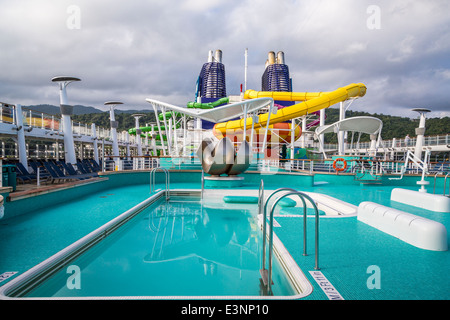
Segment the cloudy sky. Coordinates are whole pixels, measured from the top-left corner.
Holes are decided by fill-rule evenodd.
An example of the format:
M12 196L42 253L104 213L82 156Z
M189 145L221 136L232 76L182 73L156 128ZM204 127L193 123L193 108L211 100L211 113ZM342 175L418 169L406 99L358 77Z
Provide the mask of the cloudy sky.
M295 91L330 91L351 83L363 82L367 87L367 95L353 103L351 110L413 117L417 117L412 108L428 108L433 111L428 117L450 116L450 1L446 0L231 0L131 0L127 1L85 0L0 0L0 101L9 103L34 104L59 104L58 86L50 81L53 76L64 75L79 77L83 80L68 87L69 103L102 108L105 101L119 100L125 103L122 108L139 109L150 108L145 98L152 98L181 106L194 99L196 80L210 50L221 49L226 70L227 94L238 94L244 79L244 51L248 48L248 88L261 90L261 79L268 51L284 51L286 63L289 67Z

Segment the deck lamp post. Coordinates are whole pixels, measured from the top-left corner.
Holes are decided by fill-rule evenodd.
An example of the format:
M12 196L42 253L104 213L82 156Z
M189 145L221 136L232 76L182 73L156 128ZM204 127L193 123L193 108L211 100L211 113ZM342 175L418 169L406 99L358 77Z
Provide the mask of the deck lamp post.
M110 107L110 115L111 135L113 151L113 156L115 157L119 157L119 149L118 145L117 134L118 123L115 119L114 110L114 106L123 104L122 102L116 101L108 101L103 104Z
M51 79L51 81L59 84L60 100L60 108L62 117L64 138L65 162L67 163L76 164L76 158L75 151L73 134L72 129L71 116L73 113L73 106L68 104L66 88L70 83L77 81L81 81L79 78L63 76L59 76Z
M431 111L431 110L424 108L414 108L416 109L412 109L412 111L418 112L420 116L419 127L415 130L417 138L416 139L416 144L414 154L418 159L422 160L422 148L424 143L425 123L425 114Z
M94 160L98 163L100 163L99 160L98 143L98 139L96 130L96 126L95 123L92 123L91 126L92 136L94 153L93 156L94 156Z
M141 139L141 134L142 132L139 126L139 118L145 115L143 114L134 114L132 115L135 119L136 135L136 139L138 151L138 156L142 156Z

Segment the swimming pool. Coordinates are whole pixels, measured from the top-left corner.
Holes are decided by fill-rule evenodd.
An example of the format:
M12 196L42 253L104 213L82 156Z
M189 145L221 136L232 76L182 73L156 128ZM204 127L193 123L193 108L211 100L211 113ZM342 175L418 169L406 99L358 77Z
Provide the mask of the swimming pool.
M321 271L345 299L449 299L447 289L450 285L450 278L445 274L450 265L450 252L432 252L416 248L356 220L356 215L332 216L322 214L320 220ZM23 216L1 221L6 225L0 226L2 239L7 241L8 246L1 245L2 257L0 273L10 271L19 271L12 279L116 216L132 205L136 204L148 197L148 174L142 174L135 186L125 182L130 175L126 174L117 174L117 179L122 176L120 183L106 185L105 189L75 200ZM444 224L448 229L450 225L449 215L420 209L391 201L390 194L395 185L368 186L357 184L352 184L343 177L344 184L340 184L334 175L329 178L322 176L313 178L317 181L329 183L311 183L310 177L294 176L281 180L269 175L266 186L268 194L280 186L280 180L301 191L308 192L316 192L342 200L356 207L361 201L373 201L435 220ZM302 238L301 234L302 224L301 214L292 208L285 208L275 216L277 226L275 231L284 246L303 272L313 291L303 299L328 299L310 273L314 265L314 255L302 256L301 251ZM175 175L171 187L178 188L199 189L199 181L190 178L191 172L184 175ZM378 266L382 273L382 289L368 289L367 282L370 275L366 272L370 266ZM246 177L247 181L245 188L257 192L258 185L255 179ZM95 216L85 211L94 203L99 210ZM308 233L308 243L313 243L313 232ZM228 192L242 192L241 189L223 191L222 196ZM403 188L418 189L413 184ZM307 222L312 224L315 218L311 217ZM62 276L67 280L68 274L63 272ZM437 187L436 192L442 192L442 187ZM42 236L46 236L41 241L42 247L38 244ZM48 232L56 236L49 237ZM58 220L58 225L51 224Z
M22 277L26 279L11 291L10 296L49 298L54 297L74 298L85 297L100 299L123 297L128 299L141 298L151 299L166 298L174 299L201 298L245 298L255 299L265 295L260 283L261 247L262 234L258 224L257 205L246 205L233 208L222 206L223 202L212 197L202 201L198 198L174 197L172 190L170 202L166 202L160 192L155 200L147 200L117 218L129 220L112 233L110 222L89 235L38 265L34 273L29 271ZM291 282L291 278L283 272L281 264L275 261L273 275L273 296L280 298L296 298L308 294L307 287L304 293L298 291L298 284ZM80 285L76 288L69 282L73 280L70 269L77 271Z

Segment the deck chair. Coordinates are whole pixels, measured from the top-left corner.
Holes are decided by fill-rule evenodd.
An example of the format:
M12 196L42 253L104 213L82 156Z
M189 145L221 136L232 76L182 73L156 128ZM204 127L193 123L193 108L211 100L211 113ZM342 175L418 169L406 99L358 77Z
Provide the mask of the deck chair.
M77 176L81 178L86 179L93 177L93 175L92 174L88 174L78 173L72 165L71 163L66 163L62 161L58 161L57 164L61 166L66 172L68 174L72 176Z
M84 174L92 174L93 177L98 177L98 174L95 172L91 172L85 167L81 161L77 161L77 166L78 170Z
M73 170L73 174L68 171L72 170L68 169L67 171L65 167L69 167L66 165L64 168L61 164L61 168L56 162L50 162L51 165L56 173L61 177L72 177L75 179L82 180L90 178L90 176L86 176L78 174L75 170ZM64 162L59 162L60 164L63 163L65 164ZM66 171L66 173L63 171L66 170Z
M88 171L94 173L92 172L97 172L100 170L96 170L90 160L86 159L85 159L81 161L83 164L85 169L88 170Z
M23 183L26 181L32 181L37 179L36 175L34 174L30 174L26 168L24 167L22 163L18 162L17 164L16 162L16 169L17 176L16 174L17 179L21 180L22 184Z
M50 174L46 171L45 167L42 166L41 162L34 161L30 161L29 164L32 168L35 174L37 175L38 169L42 169L40 171L40 177L42 178L46 178L50 179Z
M58 168L60 173L62 173L62 175L58 174L58 170L55 171L54 167L55 165L50 162L44 162L43 164L48 173L50 174L52 184L54 181L61 180L81 180L79 177L75 176L70 176L72 175L67 176L63 174L61 170Z
M91 159L89 160L88 160L92 167L95 172L97 172L101 171L101 166L94 160L96 159Z

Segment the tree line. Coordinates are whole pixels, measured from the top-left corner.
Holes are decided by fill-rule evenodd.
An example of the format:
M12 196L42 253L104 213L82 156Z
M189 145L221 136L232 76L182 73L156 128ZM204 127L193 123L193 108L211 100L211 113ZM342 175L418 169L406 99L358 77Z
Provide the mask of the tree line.
M345 117L348 118L360 116L371 116L380 119L383 123L381 136L383 140L389 140L393 138L404 138L408 133L411 138L416 137L415 129L419 127L419 117L412 119L405 117L386 115L377 113L373 114L365 112L347 110ZM450 117L445 117L441 118L426 118L426 126L425 135L429 136L450 134ZM333 108L328 108L326 111L327 118L326 119L325 124L331 124L339 120L339 109ZM325 143L337 143L337 135L333 133L325 134ZM362 134L360 141L365 142L370 141L370 138L368 134ZM353 139L357 139L357 133ZM351 135L347 138L350 139Z

